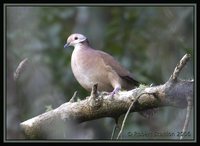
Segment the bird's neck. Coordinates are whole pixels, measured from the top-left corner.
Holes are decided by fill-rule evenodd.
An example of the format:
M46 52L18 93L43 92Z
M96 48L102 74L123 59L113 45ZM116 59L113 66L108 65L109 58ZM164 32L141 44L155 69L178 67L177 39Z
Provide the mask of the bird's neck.
M83 49L81 48L87 49L91 49L90 45L88 40L86 40L82 42L75 45L75 48Z

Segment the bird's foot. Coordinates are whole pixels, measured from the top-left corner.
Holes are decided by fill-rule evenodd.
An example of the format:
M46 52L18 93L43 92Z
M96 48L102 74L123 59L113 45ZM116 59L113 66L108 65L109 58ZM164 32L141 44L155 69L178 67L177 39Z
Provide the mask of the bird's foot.
M114 95L118 93L119 92L121 88L120 87L116 87L110 94L111 99L113 99Z

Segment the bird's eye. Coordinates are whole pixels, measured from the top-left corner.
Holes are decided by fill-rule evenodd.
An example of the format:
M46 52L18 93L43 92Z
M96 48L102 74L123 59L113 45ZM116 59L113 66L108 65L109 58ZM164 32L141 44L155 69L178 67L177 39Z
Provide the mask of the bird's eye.
M73 38L76 40L79 38L77 37Z

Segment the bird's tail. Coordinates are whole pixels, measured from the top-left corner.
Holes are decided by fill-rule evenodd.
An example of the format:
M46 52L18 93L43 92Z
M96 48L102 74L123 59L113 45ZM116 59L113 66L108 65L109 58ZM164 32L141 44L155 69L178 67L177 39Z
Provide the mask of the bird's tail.
M134 87L134 88L139 86L140 84L140 82L139 82L133 78L129 76L121 76L122 79L123 77L124 81L125 79L128 84L128 86L129 84L131 88L130 89Z

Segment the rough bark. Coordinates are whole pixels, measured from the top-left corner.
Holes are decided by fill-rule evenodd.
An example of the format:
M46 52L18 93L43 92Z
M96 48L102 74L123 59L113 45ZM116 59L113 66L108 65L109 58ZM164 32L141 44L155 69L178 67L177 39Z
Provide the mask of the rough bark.
M60 130L56 128L60 123L64 124L71 121L79 123L96 119L106 117L111 117L115 118L123 114L125 114L133 101L136 101L132 107L130 112L137 112L157 107L170 106L181 108L186 108L188 103L187 102L188 97L193 97L193 80L182 80L176 79L179 73L187 61L190 56L186 54L182 59L175 69L174 72L170 78L165 84L157 86L151 87L141 86L138 88L128 91L121 91L117 94L115 94L112 98L104 93L97 93L98 86L94 85L91 95L84 100L74 102L75 94L72 101L65 103L53 110L47 112L23 122L20 125L25 134L29 138L45 138L46 132L50 132L50 129Z

